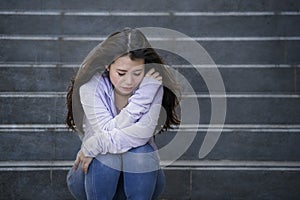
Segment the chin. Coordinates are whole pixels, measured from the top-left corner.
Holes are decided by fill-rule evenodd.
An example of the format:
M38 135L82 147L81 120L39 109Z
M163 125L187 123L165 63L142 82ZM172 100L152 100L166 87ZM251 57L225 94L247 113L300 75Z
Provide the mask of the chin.
M123 96L127 96L132 94L132 91L128 92L129 91L119 91L119 94Z

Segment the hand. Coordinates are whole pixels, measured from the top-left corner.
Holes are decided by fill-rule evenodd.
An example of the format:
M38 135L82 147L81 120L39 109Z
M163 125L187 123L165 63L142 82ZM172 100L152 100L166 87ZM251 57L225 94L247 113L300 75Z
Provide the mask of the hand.
M149 77L155 79L161 83L162 83L162 75L161 77L158 71L157 73L153 67L152 69L151 69L146 73L145 77Z
M74 163L74 169L77 170L80 163L81 163L81 168L84 173L87 174L88 170L88 168L90 164L93 159L92 157L85 157L82 151L80 150L77 155L76 159Z

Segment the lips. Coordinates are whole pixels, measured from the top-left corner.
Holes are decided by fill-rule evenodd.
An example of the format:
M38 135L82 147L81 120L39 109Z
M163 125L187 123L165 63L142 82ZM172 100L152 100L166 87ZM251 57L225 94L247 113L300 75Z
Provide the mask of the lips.
M133 87L122 87L122 90L127 91L132 91L133 89Z

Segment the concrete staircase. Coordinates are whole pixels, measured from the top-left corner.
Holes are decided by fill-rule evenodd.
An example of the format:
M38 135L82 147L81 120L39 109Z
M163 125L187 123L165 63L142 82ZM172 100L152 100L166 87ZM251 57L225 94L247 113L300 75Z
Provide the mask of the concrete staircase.
M300 53L300 2L289 0L282 1L278 0L196 0L178 1L172 0L160 1L132 0L114 1L92 0L47 1L43 0L0 0L0 193L0 199L72 199L65 182L67 171L71 166L80 145L80 139L73 133L68 131L64 126L65 104L65 93L70 78L76 71L80 63L91 49L110 33L125 27L161 27L179 31L197 40L207 51L216 63L222 76L227 94L227 113L223 131L215 147L203 160L198 158L199 149L209 126L211 114L211 99L218 96L210 96L202 78L181 58L174 58L166 52L162 52L168 63L174 67L189 80L198 95L185 97L198 99L201 112L200 125L187 123L177 133L189 135L197 129L197 135L192 144L179 160L165 168L168 182L162 199L288 199L300 199L300 169ZM176 130L157 137L157 142L161 147L171 141ZM220 124L212 124L212 128L216 129L220 128Z

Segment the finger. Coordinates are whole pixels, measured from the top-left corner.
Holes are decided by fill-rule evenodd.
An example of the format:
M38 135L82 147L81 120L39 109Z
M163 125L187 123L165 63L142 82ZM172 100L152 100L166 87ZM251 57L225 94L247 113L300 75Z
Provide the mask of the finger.
M85 164L85 166L84 173L87 174L88 172L88 170L89 164Z
M151 70L152 73L151 74L149 73L150 74L146 73L148 74L147 77L148 77L159 80L162 79L159 72L157 72L153 70L153 73Z
M82 164L82 171L86 174L87 174L89 165L89 163L85 162L83 163Z
M154 74L153 74L152 78L160 82L162 82L162 76L159 76L161 75L157 72Z
M84 173L84 164L86 163L82 162L81 165L81 169Z
M160 76L161 75L157 72L156 72L151 76L156 79L156 78Z
M76 159L74 163L75 170L77 170L80 163L82 159L82 153L80 150L77 154Z
M155 71L154 68L152 68L146 73L146 77L147 75L148 77L152 75Z
M155 79L158 80L160 82L162 82L162 77L160 76Z
M79 165L80 161L79 157L77 157L74 163L74 167L75 171L77 170Z

